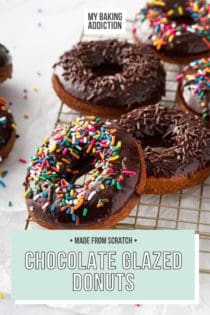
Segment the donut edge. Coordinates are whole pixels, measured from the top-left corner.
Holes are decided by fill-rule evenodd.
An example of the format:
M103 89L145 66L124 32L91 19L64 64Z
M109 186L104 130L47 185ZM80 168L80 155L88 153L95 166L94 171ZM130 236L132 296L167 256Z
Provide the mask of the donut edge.
M201 115L195 112L188 107L183 97L181 89L182 89L182 86L181 81L178 85L177 89L176 98L177 103L179 108L183 111L191 115L191 116L200 118L201 116Z
M6 145L3 146L0 150L0 156L3 160L7 158L12 150L13 147L16 140L16 132L14 131L13 130L11 136Z
M12 78L12 73L13 67L11 63L9 64L7 64L0 68L0 83L2 83L7 80L7 79Z
M199 184L201 184L209 177L210 173L210 166L207 167L196 172L190 177L184 176L173 176L169 178L167 178L161 177L157 178L153 176L147 178L146 185L144 193L147 194L156 194L160 195L172 193L175 193L181 190L195 186Z
M206 58L208 58L210 55L210 49L208 52L204 53L196 54L185 56L179 56L181 57L175 56L170 56L167 54L163 52L158 51L154 46L150 45L154 50L157 56L164 62L172 64L180 65L184 65L189 63L197 59ZM132 37L134 41L137 45L140 44L144 44L133 34L132 33Z
M100 229L107 229L112 227L120 221L121 221L126 218L139 201L141 193L144 191L146 183L146 166L144 157L144 153L142 147L133 139L138 150L141 168L140 166L140 172L138 182L136 186L135 192L133 192L132 196L127 201L122 208L107 218L101 223L95 223L85 226L81 226L77 227L76 225L71 227L66 227L66 228L61 224L50 224L43 220L40 220L29 208L27 204L27 206L30 218L35 222L45 228L55 230L70 230L75 229L79 230Z
M119 108L108 106L97 105L89 103L83 102L75 97L69 93L64 89L59 81L59 80L55 74L53 74L52 79L52 84L55 91L60 100L69 107L83 114L85 114L90 115L90 114L104 118L117 118L122 114L128 112L128 108L119 107Z

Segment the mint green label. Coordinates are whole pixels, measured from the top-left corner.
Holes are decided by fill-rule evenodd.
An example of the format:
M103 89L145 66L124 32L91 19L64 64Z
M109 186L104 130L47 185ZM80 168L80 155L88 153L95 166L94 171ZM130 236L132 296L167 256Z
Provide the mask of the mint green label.
M13 233L12 246L12 295L15 300L61 300L80 301L94 301L98 300L107 301L121 300L127 302L146 300L195 300L195 240L194 231L148 231L132 230L64 231L46 231L17 231Z

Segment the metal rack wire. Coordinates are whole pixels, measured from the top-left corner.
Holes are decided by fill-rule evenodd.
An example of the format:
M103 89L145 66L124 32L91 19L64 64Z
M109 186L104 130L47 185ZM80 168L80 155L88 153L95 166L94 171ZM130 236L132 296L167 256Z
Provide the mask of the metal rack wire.
M172 194L164 195L143 195L137 206L133 209L128 217L113 228L118 229L193 229L200 237L200 272L210 274L210 178L201 185ZM180 67L175 65L165 64L165 68L167 73L166 80L166 94L161 102L167 106L176 106L176 90L177 86L176 81L176 76L180 71ZM80 115L79 113L70 109L62 103L59 109L55 126L61 123L68 123L76 117ZM25 225L25 229L29 229L40 228L37 224L31 221L29 216ZM87 36L82 32L80 40L86 40L104 38L104 37ZM127 21L127 38L130 38L131 21Z

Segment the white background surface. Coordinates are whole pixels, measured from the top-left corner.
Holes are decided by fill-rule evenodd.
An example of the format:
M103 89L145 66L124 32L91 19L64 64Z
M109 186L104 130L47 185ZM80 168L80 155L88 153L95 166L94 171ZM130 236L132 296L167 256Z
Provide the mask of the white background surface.
M25 175L26 165L19 163L19 157L28 160L42 140L52 129L58 108L59 102L52 89L51 84L52 65L63 52L77 42L82 28L83 18L83 8L98 7L117 7L124 8L128 11L128 15L132 17L144 1L129 0L113 1L105 1L59 0L0 0L0 42L6 45L12 54L14 67L13 78L0 86L0 95L13 103L12 108L18 128L19 139L17 139L14 149L9 157L0 167L9 171L8 176L3 180L7 186L5 189L0 187L0 292L6 293L6 298L0 301L0 315L38 314L42 315L93 314L134 315L132 314L161 315L195 314L202 315L210 314L210 276L200 276L201 291L200 296L200 304L195 306L191 305L173 305L169 306L163 305L145 305L138 307L134 305L114 306L107 305L101 306L73 306L52 308L48 306L16 306L10 298L10 240L12 229L23 229L23 224L26 217L22 183ZM27 89L28 100L24 100L24 89ZM7 206L9 201L13 203L12 207ZM23 118L26 113L30 119Z

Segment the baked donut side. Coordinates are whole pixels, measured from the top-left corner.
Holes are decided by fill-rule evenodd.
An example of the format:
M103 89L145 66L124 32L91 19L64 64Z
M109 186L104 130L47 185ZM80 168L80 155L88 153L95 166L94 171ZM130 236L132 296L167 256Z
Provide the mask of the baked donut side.
M210 5L205 1L201 0L197 1L189 0L178 0L180 1L164 0L159 1L154 0L148 1L147 6L138 12L136 16L134 25L132 29L132 36L136 42L143 42L154 46L157 54L162 60L172 63L185 64L193 60L204 57L208 57L210 54Z
M108 117L113 118L134 108L158 102L165 93L165 72L163 66L151 47L144 45L137 46L126 41L112 40L104 40L100 41L80 42L69 51L65 52L54 66L54 71L52 81L54 89L60 99L69 106L83 113L90 113L104 117Z
M141 148L132 137L116 124L104 123L99 117L80 117L69 125L61 125L45 141L38 149L37 153L33 156L27 172L25 186L26 186L25 197L30 216L39 224L50 229L95 229L111 227L116 223L126 217L139 200L140 195L144 189L146 181L146 169L143 152ZM87 173L86 179L80 179Z
M141 143L144 150L147 170L147 180L145 189L145 193L156 194L163 194L175 192L201 183L210 175L210 131L202 123L202 122L175 108L170 108L157 104L158 105L149 106L145 108L135 110L121 117L119 124L135 137L135 139Z
M101 116L104 118L115 118L119 117L122 113L126 113L127 111L125 107L125 109L118 107L103 106L103 110L100 106L82 101L76 98L65 90L58 79L57 76L53 75L52 80L52 84L55 91L57 95L61 100L64 104L66 104L72 108L73 109L79 112L87 115L88 114L92 115Z
M185 189L201 184L209 177L210 173L210 166L209 166L197 171L189 177L185 176L173 176L169 178L152 176L147 178L147 181L144 193L149 194L161 194L159 195L165 194L174 193L179 191Z
M7 158L12 149L16 139L16 127L12 113L10 109L9 110L5 108L6 104L6 100L2 98L0 98L0 162L6 158Z
M7 49L4 45L0 44L0 83L2 83L9 78L13 77L12 76L12 64L11 57L8 50Z

